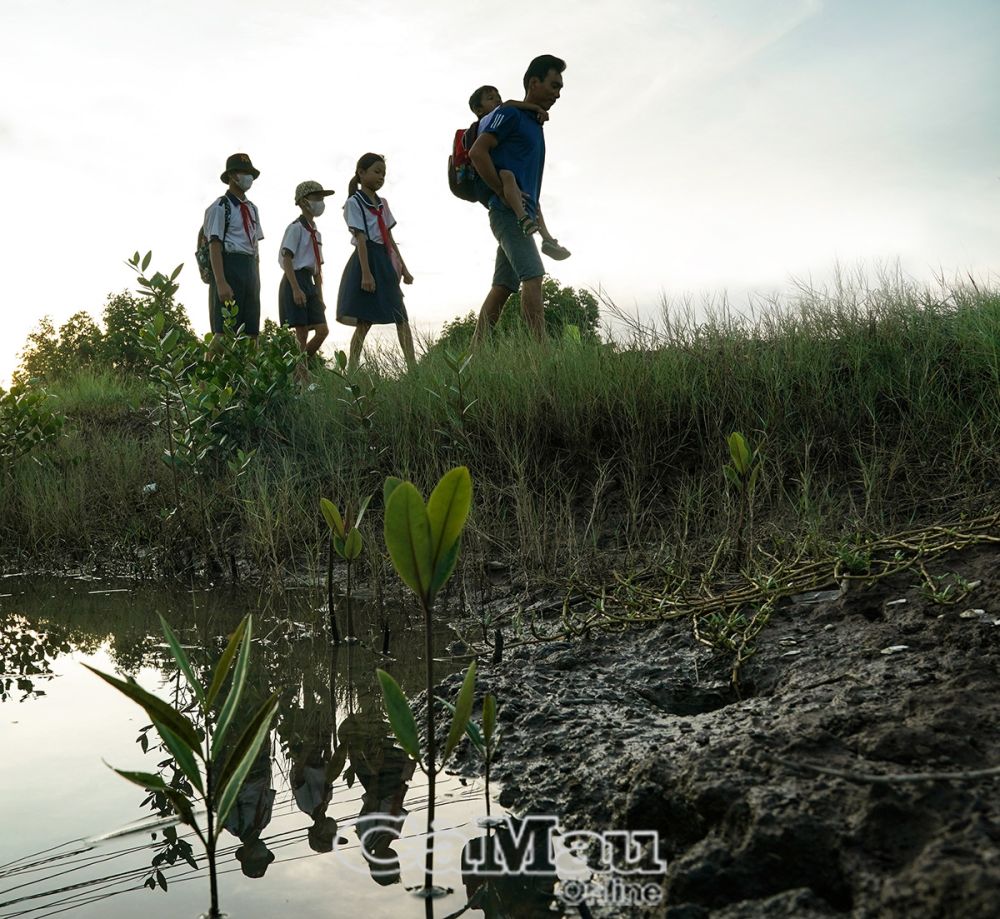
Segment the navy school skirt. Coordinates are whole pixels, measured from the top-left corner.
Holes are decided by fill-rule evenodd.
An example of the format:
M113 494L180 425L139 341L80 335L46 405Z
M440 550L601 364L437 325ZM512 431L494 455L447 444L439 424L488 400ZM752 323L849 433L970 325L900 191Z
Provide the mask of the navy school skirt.
M363 291L361 287L361 268L357 248L353 253L345 267L339 288L336 317L338 322L348 325L401 323L408 321L399 280L384 245L368 241L367 246L368 261L377 289L373 292Z

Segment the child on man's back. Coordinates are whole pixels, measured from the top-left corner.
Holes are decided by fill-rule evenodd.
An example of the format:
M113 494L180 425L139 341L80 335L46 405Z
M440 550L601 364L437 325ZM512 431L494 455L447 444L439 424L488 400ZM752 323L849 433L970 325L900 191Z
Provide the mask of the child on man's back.
M528 236L538 231L543 241L541 247L543 253L557 260L568 258L571 252L561 246L547 229L540 208L534 220L525 210L523 197L515 177L511 171L504 169L497 172L502 185L504 202L512 209L524 234ZM479 133L485 128L494 111L502 105L517 108L534 113L542 124L548 119L548 113L541 107L532 103L514 100L502 101L498 88L488 85L484 85L475 90L469 100L470 108L480 121L470 128L463 140L466 149L470 149Z

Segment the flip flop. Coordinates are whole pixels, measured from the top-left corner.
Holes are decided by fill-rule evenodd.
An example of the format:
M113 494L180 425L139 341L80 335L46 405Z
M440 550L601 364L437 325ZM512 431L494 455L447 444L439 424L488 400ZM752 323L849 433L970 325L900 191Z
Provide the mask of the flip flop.
M539 227L535 220L528 215L526 214L518 220L518 224L525 236L530 236L538 231Z

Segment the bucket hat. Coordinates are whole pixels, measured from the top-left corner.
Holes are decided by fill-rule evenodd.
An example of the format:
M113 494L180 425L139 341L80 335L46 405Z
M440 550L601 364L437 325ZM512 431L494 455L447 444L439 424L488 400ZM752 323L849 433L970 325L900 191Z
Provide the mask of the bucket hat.
M244 153L236 153L229 156L226 162L226 167L220 177L223 182L228 184L228 180L227 176L230 171L242 172L246 172L252 175L254 179L258 178L260 173L253 165L248 155Z

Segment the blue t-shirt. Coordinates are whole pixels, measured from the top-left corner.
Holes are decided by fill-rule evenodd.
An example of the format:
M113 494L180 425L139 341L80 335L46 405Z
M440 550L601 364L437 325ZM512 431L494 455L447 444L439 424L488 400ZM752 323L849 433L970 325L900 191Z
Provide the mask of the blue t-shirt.
M485 127L481 127L481 132L494 134L497 138L497 144L492 151L492 160L497 170L506 169L512 172L522 193L526 194L525 209L533 217L537 215L545 156L545 145L542 127L534 114L520 109L501 106L492 113L493 117ZM499 196L493 195L490 200L491 207L494 202L503 203Z

